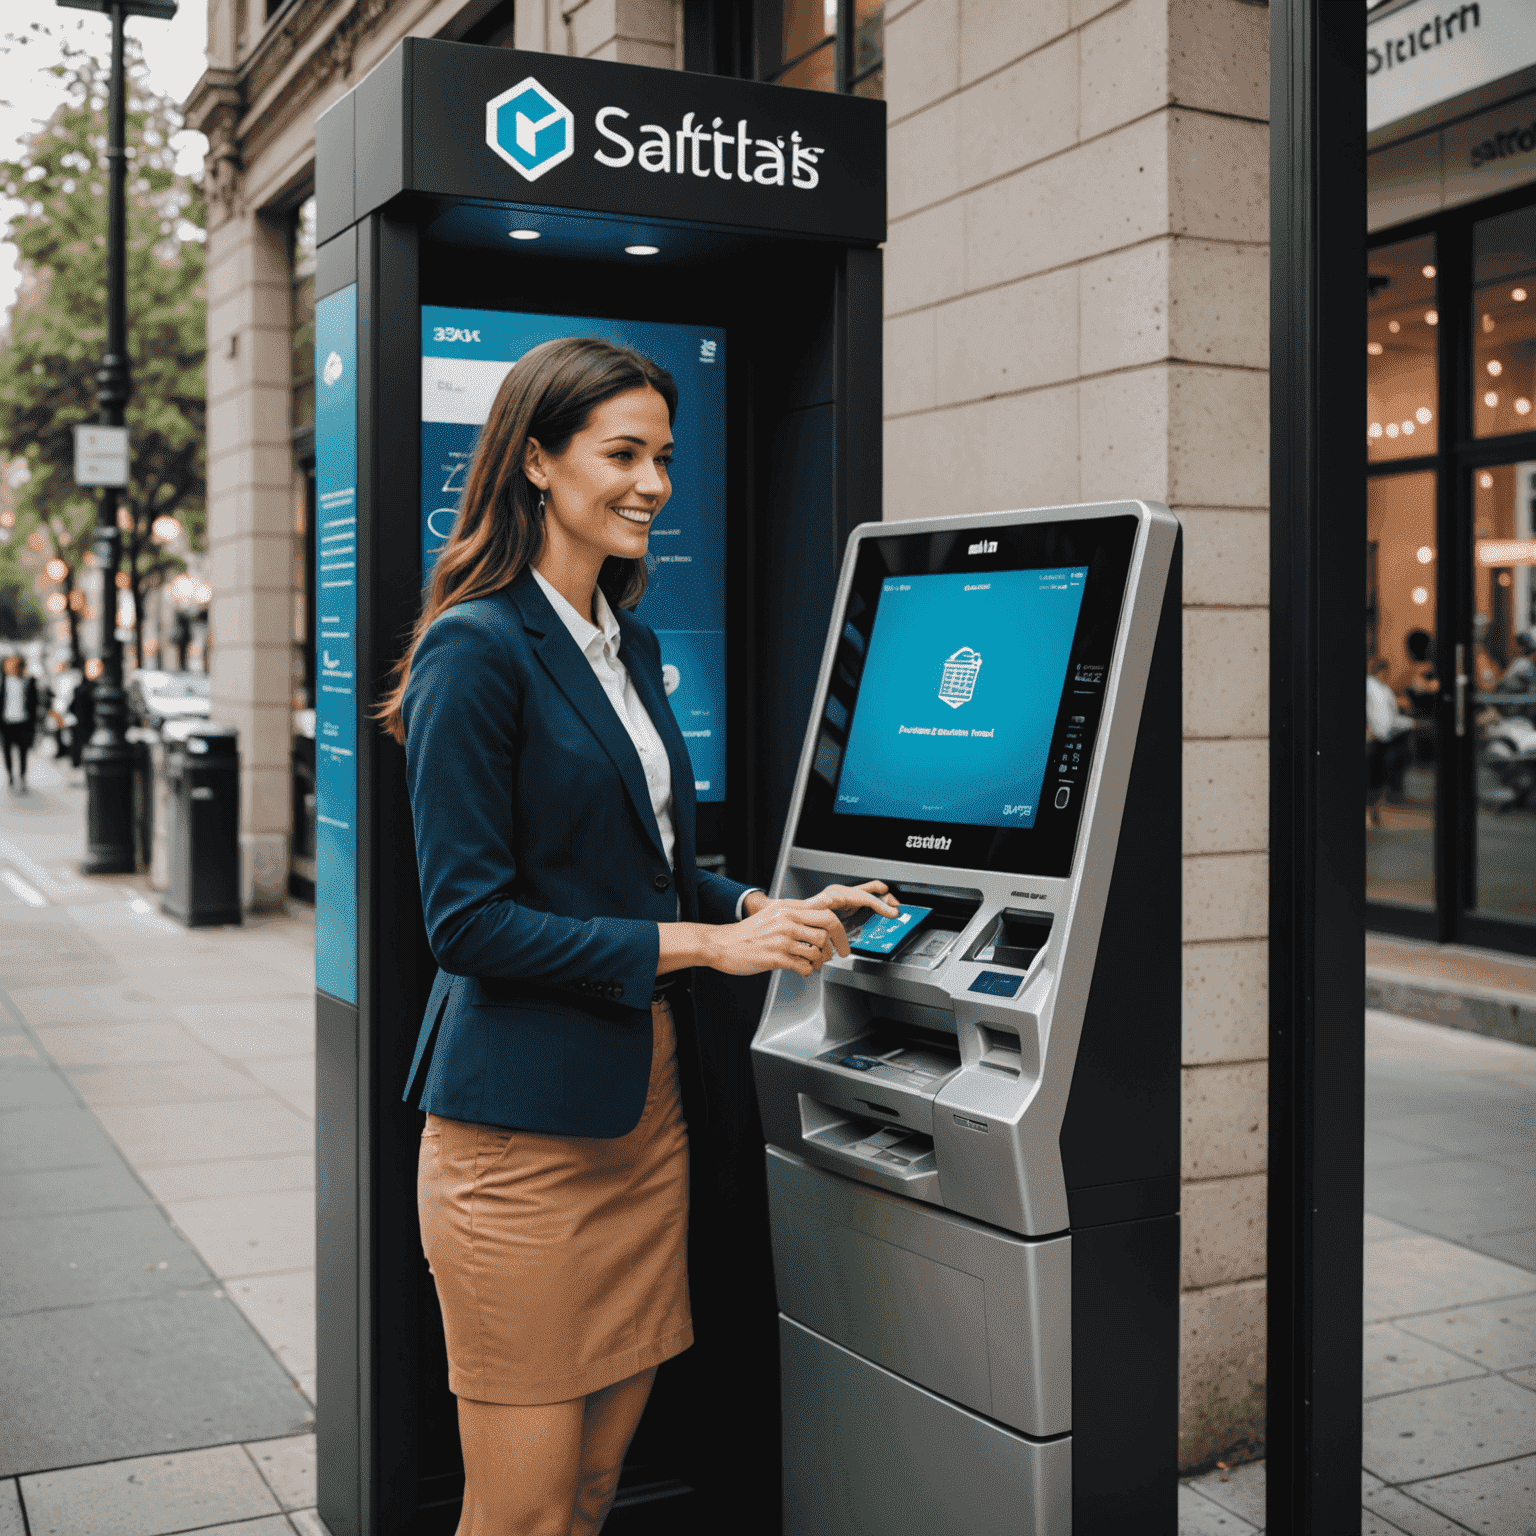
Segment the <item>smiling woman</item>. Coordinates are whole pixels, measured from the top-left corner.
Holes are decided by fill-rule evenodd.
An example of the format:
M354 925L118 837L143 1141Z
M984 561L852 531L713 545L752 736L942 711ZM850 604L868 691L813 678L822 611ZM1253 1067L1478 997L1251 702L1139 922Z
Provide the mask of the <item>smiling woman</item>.
M863 907L895 915L880 882L782 901L697 866L694 768L671 706L656 633L630 614L644 592L650 525L668 501L677 391L670 374L640 352L590 337L553 339L521 356L500 385L473 453L460 511L437 559L423 614L382 719L404 744L424 919L438 969L406 1085L406 1101L427 1112L417 1177L421 1233L441 1308L467 1478L460 1536L539 1528L590 1536L602 1525L658 1365L692 1344L687 1278L688 1142L678 1061L697 1059L687 971L700 965L738 976L785 968L806 977L849 947L838 913Z

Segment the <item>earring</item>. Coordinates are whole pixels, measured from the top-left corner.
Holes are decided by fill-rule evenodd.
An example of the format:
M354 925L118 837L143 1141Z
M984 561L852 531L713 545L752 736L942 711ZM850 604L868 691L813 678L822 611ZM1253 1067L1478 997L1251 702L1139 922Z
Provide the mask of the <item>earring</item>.
M546 513L546 504L545 495L541 493L538 504L537 513L541 519Z

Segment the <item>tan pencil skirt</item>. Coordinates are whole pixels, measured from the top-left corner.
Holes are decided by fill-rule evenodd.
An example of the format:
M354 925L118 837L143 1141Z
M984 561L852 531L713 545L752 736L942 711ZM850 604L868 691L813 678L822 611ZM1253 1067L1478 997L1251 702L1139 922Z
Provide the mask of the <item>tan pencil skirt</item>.
M635 1129L619 1138L570 1138L504 1130L428 1115L421 1142L418 1189L421 1230L444 1321L451 1392L473 1401L527 1405L573 1400L633 1376L688 1348L693 1340L687 1285L688 1145L677 1074L673 1022L667 1003L652 1007L653 1061L646 1106Z

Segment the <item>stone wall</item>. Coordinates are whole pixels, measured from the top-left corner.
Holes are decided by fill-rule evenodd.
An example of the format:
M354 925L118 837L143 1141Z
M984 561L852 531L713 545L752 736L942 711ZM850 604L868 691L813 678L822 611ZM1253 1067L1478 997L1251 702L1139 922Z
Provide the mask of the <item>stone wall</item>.
M888 519L1135 496L1168 502L1185 525L1184 1064L1181 1464L1190 1468L1261 1453L1263 1439L1266 1155L1268 250L1267 7L1228 0L891 0L886 13L891 229L886 251L885 504Z

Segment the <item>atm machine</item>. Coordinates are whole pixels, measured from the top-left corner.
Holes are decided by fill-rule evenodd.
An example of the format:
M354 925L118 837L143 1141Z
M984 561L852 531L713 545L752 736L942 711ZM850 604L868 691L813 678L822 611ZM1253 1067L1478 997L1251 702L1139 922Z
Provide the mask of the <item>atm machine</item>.
M1126 502L859 526L848 545L773 891L803 897L832 882L886 881L902 911L851 931L852 952L808 978L775 972L752 1051L765 1137L782 1371L784 1531L795 1536L1041 1536L1175 1532L1178 1353L1181 727L1180 526L1164 506Z

